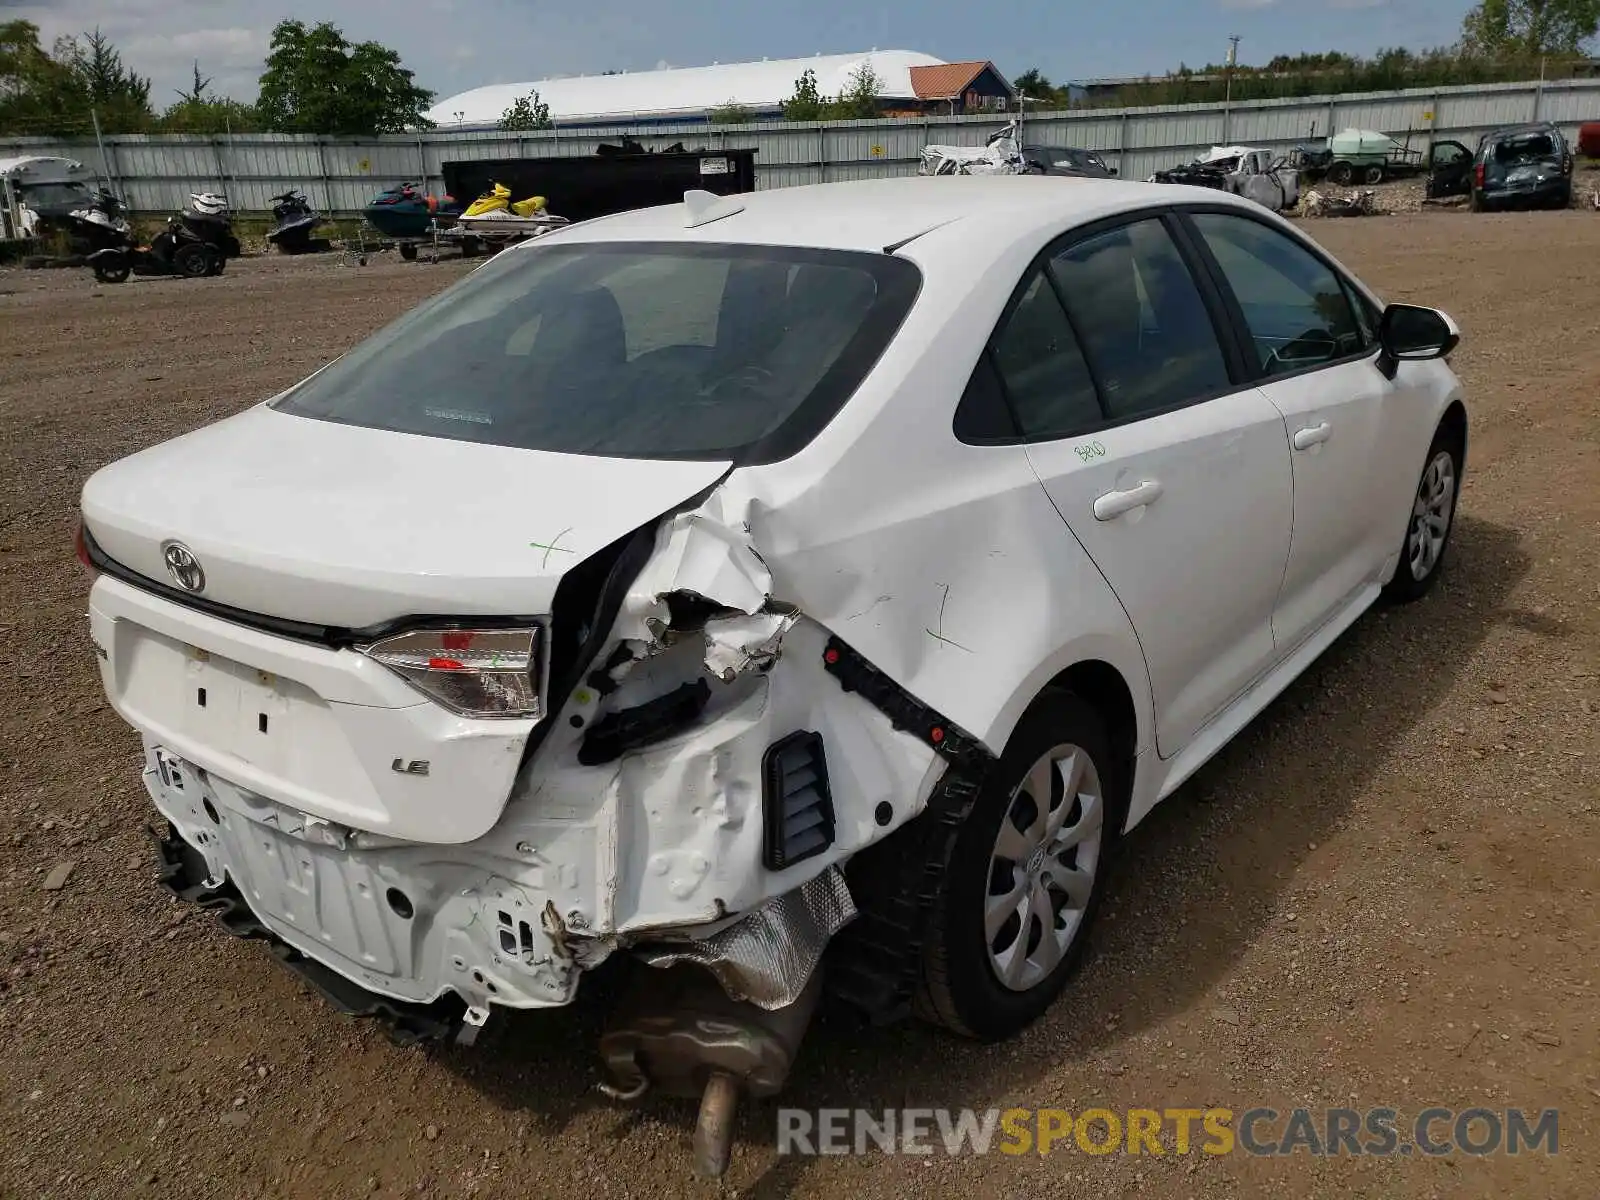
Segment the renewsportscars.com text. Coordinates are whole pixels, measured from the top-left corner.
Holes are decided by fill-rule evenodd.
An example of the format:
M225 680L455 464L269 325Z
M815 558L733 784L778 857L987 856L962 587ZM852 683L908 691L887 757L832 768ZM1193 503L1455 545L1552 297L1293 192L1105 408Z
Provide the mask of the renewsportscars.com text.
M1253 1156L1423 1156L1559 1153L1559 1110L1425 1108L1408 1117L1391 1107L1276 1110L1257 1106L1238 1111L1229 1108L1087 1109L1076 1112L1064 1109L779 1109L777 1125L777 1152L788 1155L907 1154L1046 1154L1066 1152L1090 1155L1246 1154Z

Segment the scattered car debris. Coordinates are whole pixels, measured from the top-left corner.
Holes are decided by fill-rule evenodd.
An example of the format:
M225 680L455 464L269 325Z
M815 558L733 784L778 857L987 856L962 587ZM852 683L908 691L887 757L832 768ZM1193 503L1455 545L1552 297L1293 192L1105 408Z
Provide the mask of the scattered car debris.
M1309 217L1341 217L1374 215L1380 211L1377 206L1375 192L1370 189L1364 190L1348 195L1338 195L1313 189L1306 194L1301 210L1302 214Z

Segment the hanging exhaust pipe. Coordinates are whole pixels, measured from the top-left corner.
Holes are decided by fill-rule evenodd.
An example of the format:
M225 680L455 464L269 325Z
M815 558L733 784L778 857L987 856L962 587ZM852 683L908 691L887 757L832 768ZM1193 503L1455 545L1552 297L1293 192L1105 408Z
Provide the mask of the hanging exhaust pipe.
M615 1099L638 1099L651 1087L673 1096L701 1099L692 1147L696 1171L706 1178L721 1178L729 1165L738 1104L743 1096L768 1097L784 1087L821 992L821 968L815 969L794 1003L768 1010L750 1002L732 1000L711 972L691 962L667 968L641 968L634 987L620 1001L600 1042L600 1052L611 1078L601 1089Z

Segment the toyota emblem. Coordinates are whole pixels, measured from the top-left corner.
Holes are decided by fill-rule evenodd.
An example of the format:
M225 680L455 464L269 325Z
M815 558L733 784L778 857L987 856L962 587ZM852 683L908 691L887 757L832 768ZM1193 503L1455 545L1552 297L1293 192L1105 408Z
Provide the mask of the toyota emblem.
M198 560L191 550L180 542L170 541L163 545L163 557L168 572L180 588L191 593L201 593L205 586L205 574Z

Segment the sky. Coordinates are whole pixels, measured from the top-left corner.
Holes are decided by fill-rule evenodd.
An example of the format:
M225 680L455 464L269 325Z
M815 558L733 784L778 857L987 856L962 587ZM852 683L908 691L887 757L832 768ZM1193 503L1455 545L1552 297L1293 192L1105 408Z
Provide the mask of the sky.
M1010 77L1036 66L1054 81L1162 73L1183 63L1195 67L1225 59L1229 34L1241 35L1240 62L1264 62L1276 54L1332 50L1363 54L1395 44L1415 49L1454 42L1470 0L1031 0L1009 0L986 16L972 0L810 0L805 4L768 5L745 0L565 0L192 0L0 0L0 20L27 18L41 27L47 47L54 36L101 28L122 51L125 63L153 80L152 102L162 108L189 84L195 59L217 93L252 100L274 22L285 17L333 21L351 41L378 40L396 49L419 83L442 99L473 87L581 74L884 49L918 50L947 60L989 59Z

